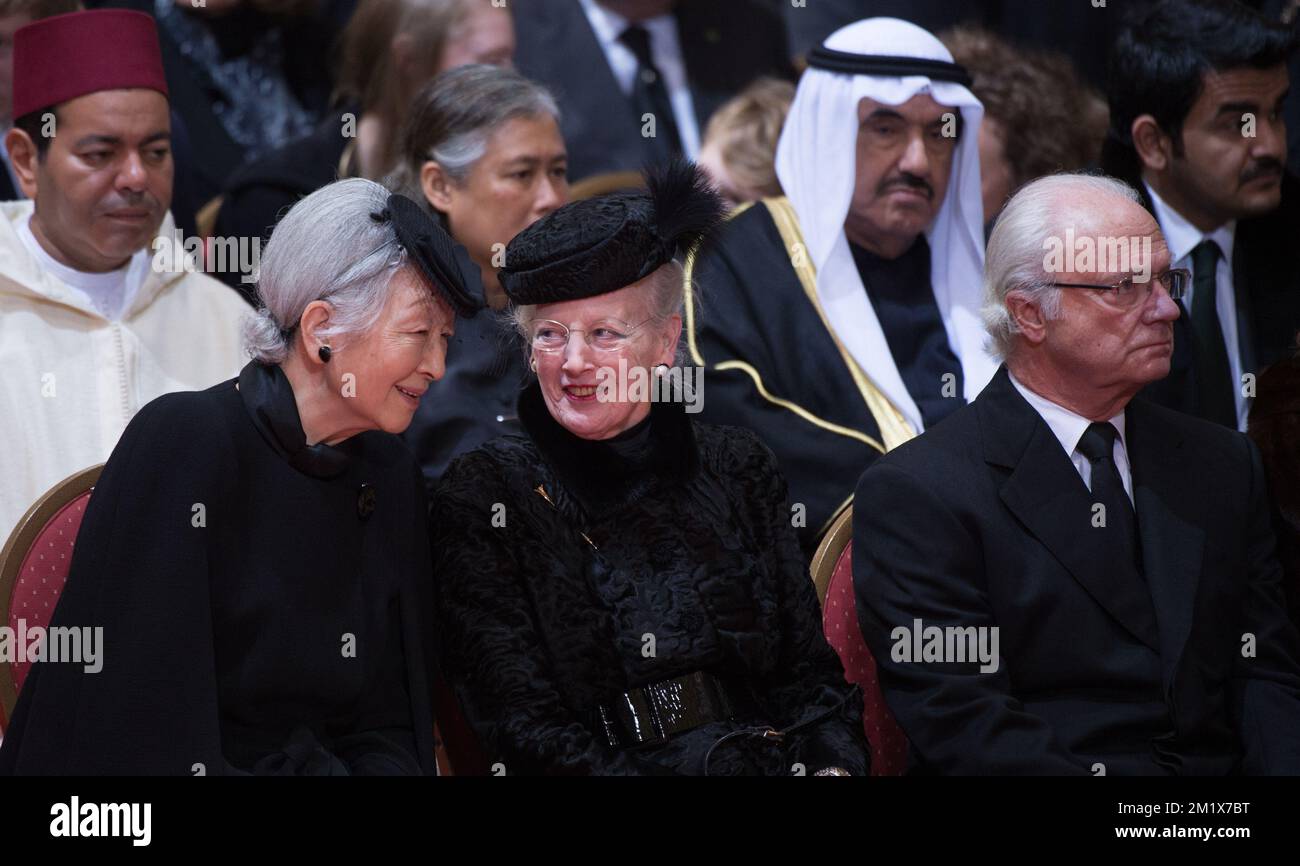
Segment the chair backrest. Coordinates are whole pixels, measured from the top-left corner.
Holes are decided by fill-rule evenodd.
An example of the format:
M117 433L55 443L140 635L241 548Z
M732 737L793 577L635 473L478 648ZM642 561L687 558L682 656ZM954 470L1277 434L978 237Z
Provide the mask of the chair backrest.
M828 642L840 657L848 681L860 686L864 701L864 730L871 749L871 775L876 776L902 775L907 769L908 741L885 702L878 678L874 659L862 636L857 616L852 571L852 510L850 506L837 518L823 538L813 559L813 575L823 607L823 627Z
M570 198L574 201L623 190L637 190L644 189L645 181L641 173L634 171L623 171L592 175L575 182L570 189Z
M224 195L218 195L211 199L198 210L195 217L198 236L206 241L213 236L218 215L224 200Z
M439 673L434 682L435 741L439 775L483 776L491 774L486 757L475 733L462 712L453 688Z
M53 487L28 509L0 551L0 624L10 627L16 636L37 627L48 627L70 569L73 547L90 496L102 469L101 464L74 474ZM31 665L23 653L15 653L12 661L0 663L0 731L6 726Z

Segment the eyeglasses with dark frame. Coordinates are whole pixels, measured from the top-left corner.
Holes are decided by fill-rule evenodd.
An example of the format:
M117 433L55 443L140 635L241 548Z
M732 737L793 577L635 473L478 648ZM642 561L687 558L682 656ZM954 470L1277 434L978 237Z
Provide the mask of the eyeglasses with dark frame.
M1165 289L1173 300L1177 301L1183 298L1192 275L1188 269L1168 269L1139 284L1131 275L1112 285L1052 282L1052 286L1063 288L1078 288L1091 289L1108 292L1109 296L1123 303L1131 303L1138 295L1136 288L1140 285L1147 286L1146 290L1141 296L1144 301L1149 297L1154 283L1159 282Z

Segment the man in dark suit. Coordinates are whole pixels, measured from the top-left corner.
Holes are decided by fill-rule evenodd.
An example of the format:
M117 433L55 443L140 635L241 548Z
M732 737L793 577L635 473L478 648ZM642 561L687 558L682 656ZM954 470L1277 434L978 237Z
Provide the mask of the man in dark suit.
M638 170L644 163L661 161L676 154L697 158L700 139L710 116L724 102L760 75L791 77L784 24L778 11L765 0L731 0L725 4L706 0L551 0L512 4L518 43L515 63L522 73L546 85L555 94L562 111L562 130L569 153L569 172L572 180L606 172ZM653 115L652 128L645 120Z
M1243 434L1132 397L1146 384L1167 374L1184 271L1173 270L1158 228L1130 188L1109 178L1059 174L1033 182L1012 198L991 236L987 257L985 322L1005 365L972 404L877 461L863 474L855 497L853 567L860 624L877 662L886 701L909 738L914 770L970 774L1142 774L1300 773L1300 664L1296 633L1285 616L1259 454ZM1062 238L1128 238L1139 253L1127 261L1046 261L1043 250Z
M1150 386L1145 396L1162 404L1244 431L1257 373L1294 352L1296 331L1300 329L1300 261L1295 245L1300 236L1300 179L1286 171L1287 131L1282 117L1290 84L1287 67L1300 35L1233 0L1167 0L1134 17L1121 32L1112 51L1109 94L1112 127L1101 159L1106 172L1135 186L1158 221L1176 266L1190 269L1194 278L1175 331L1175 349L1169 377Z

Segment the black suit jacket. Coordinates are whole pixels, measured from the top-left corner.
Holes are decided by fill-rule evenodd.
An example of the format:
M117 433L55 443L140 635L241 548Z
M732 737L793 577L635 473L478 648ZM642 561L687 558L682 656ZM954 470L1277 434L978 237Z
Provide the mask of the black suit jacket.
M1283 180L1281 206L1267 215L1238 221L1232 262L1239 349L1243 373L1259 374L1272 364L1291 356L1296 350L1296 337L1300 327L1300 258L1295 247L1300 238L1300 178L1288 173ZM1144 388L1143 397L1168 407L1195 415L1201 415L1189 310L1179 301L1181 314L1174 324L1175 341L1169 376ZM1108 140L1102 169L1136 187L1147 210L1155 214L1147 189L1133 165L1131 155Z
M1300 773L1300 674L1296 634L1285 613L1259 454L1244 435L1135 399L1126 412L1126 432L1145 577L1125 578L1104 566L1091 545L1091 495L1052 430L1015 389L1003 367L978 399L924 434L880 459L862 476L855 499L853 571L860 622L877 663L886 700L911 741L913 767L945 773L1062 774L1147 774ZM895 662L893 629L921 619L924 626L998 627L1000 658L996 672L981 673L978 663Z
M645 160L640 131L641 124L629 100L620 89L578 0L536 0L512 5L518 42L516 64L521 72L551 89L560 104L562 132L567 146L570 178L578 179L599 173L640 169ZM778 12L759 0L730 0L725 4L707 0L681 0L677 6L678 32L701 138L710 115L724 102L760 75L791 77L784 24Z

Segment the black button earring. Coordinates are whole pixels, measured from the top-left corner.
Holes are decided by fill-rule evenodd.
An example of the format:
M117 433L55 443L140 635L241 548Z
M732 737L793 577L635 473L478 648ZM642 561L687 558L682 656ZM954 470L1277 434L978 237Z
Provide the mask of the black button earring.
M331 356L331 348L327 345L319 347L318 354L322 363L329 363Z

